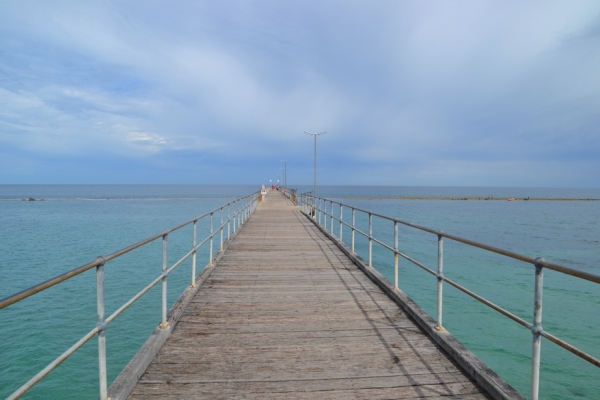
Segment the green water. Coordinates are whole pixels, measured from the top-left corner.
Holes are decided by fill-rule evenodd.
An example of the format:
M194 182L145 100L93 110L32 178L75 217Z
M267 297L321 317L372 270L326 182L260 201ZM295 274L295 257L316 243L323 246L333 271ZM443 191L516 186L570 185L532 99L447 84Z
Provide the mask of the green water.
M256 189L250 186L0 186L0 298L147 237ZM355 205L493 245L598 274L597 262L600 258L600 202L457 202L430 201L348 201ZM91 270L73 279L0 311L0 397L6 397L96 325L95 274ZM529 395L531 332L447 285L444 290L444 326L520 392ZM533 308L533 267L445 240L445 275L530 322ZM546 270L544 281L543 328L597 357L600 353L598 304L600 300L599 286ZM600 391L599 370L547 341L542 341L541 399L595 398ZM155 287L107 328L107 344L109 383L120 372L160 321L160 286ZM23 397L28 398L98 398L97 346L95 337ZM160 240L106 264L106 298L108 315L154 279L161 270L161 245ZM320 194L327 196L400 196L404 195L497 196L600 197L595 191L555 189L528 189L323 187ZM435 316L436 278L401 260L399 285L430 314ZM400 227L400 250L431 267L436 265L436 237ZM191 248L191 227L169 236L169 264L174 263ZM175 301L190 279L191 262L184 262L169 278L169 306ZM374 265L391 280L393 256L386 250L375 245ZM374 231L391 243L392 225L375 220ZM357 238L357 251L366 259L366 241ZM206 246L199 254L199 271L208 258ZM44 197L46 201L20 202L20 197ZM209 224L199 224L199 237L205 237ZM365 227L366 219L358 214L357 221ZM344 230L345 239L350 239L350 230Z

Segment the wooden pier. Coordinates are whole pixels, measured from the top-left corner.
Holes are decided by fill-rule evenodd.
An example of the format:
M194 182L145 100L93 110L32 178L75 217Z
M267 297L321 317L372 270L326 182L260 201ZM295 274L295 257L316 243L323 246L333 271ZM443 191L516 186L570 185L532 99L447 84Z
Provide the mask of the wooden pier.
M457 362L431 338L420 325L354 263L348 255L281 193L272 190L240 231L182 313L168 337L129 395L129 399L232 398L265 399L418 398L486 399L492 397L463 368L465 364Z

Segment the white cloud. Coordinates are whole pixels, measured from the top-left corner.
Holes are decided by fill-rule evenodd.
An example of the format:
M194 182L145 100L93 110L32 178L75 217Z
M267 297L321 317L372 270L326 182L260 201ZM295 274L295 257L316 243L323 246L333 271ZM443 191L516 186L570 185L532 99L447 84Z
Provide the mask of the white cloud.
M46 3L27 1L0 4L0 39L11 43L11 53L0 53L0 72L8 76L0 82L0 141L28 151L76 154L101 148L123 157L144 157L178 151L203 151L248 160L247 152L268 156L277 150L300 155L299 145L308 148L302 130L329 130L329 136L323 144L330 158L395 165L399 158L416 164L429 159L433 168L467 178L468 169L448 169L442 164L461 156L466 164L480 162L493 170L492 162L527 162L529 147L537 149L539 162L547 150L566 157L585 150L600 149L600 142L592 132L600 102L600 56L597 51L598 35L589 34L590 27L600 25L600 4L593 2L498 3L489 1L451 2L381 2L375 5L329 1L317 6L266 1L232 5L190 3L169 5L111 2Z

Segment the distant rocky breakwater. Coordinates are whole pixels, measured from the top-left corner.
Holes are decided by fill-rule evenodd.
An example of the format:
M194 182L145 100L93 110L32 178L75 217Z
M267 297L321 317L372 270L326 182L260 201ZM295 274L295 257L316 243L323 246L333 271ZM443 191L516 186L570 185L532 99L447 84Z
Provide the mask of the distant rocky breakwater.
M550 198L536 197L538 198L530 197L521 198L513 197L495 197L491 196L485 197L429 197L407 196L401 197L343 197L344 200L382 200L389 201L412 200L442 200L446 201L455 200L473 200L480 201L478 200L491 201L599 201L600 198Z

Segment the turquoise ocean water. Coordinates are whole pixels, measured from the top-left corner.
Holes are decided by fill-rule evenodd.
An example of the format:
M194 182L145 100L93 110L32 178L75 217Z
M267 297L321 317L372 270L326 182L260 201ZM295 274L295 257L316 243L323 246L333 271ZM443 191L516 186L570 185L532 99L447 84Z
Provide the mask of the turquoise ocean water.
M254 186L139 185L0 185L0 298L105 255L258 189ZM478 241L600 275L600 201L517 201L355 200L343 198L420 196L485 197L547 197L600 198L600 189L585 189L320 186L319 196L342 199L346 203ZM91 270L77 277L0 311L0 398L6 397L96 325L95 274ZM529 395L531 332L445 284L444 293L444 327L524 395ZM533 266L445 240L444 247L444 269L445 275L530 322L533 308ZM599 358L600 286L549 271L544 276L543 328ZM550 342L542 340L541 399L597 398L600 391L600 371ZM160 285L156 287L107 327L107 346L109 383L115 378L160 321ZM23 398L98 398L97 342L93 339L35 387ZM107 316L161 273L161 245L158 241L106 264ZM435 312L436 278L401 259L399 286L433 316ZM410 228L400 227L400 250L434 269L436 265L436 237ZM169 236L169 264L174 263L191 248L191 226ZM169 278L169 307L190 281L191 262L184 262ZM393 254L375 245L374 266L389 278L393 279ZM392 243L393 224L374 219L374 232L388 243ZM357 235L357 252L367 259L367 242ZM208 259L206 246L198 254L198 272ZM204 237L209 228L206 223L199 225L199 237ZM367 217L357 214L357 223L367 228ZM343 230L346 243L350 238L350 230ZM46 201L19 201L31 197ZM299 186L299 192L313 189Z

